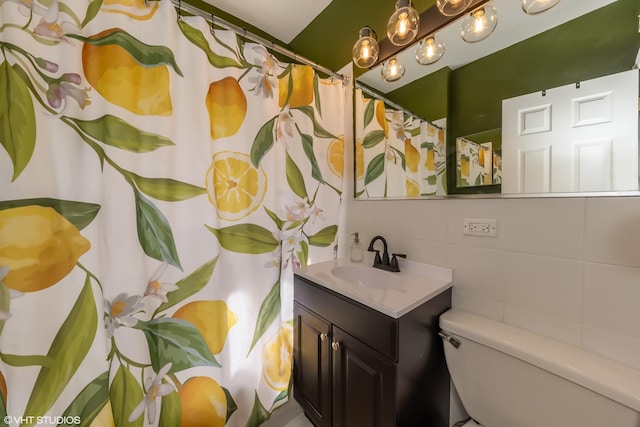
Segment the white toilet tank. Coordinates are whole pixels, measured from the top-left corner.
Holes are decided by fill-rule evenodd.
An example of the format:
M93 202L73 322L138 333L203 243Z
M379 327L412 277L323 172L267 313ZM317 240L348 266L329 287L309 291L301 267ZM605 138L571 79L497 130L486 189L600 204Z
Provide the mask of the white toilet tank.
M510 325L456 309L452 309L440 316L446 361L455 387L466 410L474 420L486 427L640 427L640 371L600 356Z

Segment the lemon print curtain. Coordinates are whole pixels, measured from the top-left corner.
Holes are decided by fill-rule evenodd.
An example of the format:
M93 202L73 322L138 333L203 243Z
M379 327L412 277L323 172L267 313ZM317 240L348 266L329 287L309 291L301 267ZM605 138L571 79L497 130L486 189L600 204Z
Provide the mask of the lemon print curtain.
M374 198L395 197L410 198L424 196L446 195L446 162L445 131L434 124L421 120L406 113L386 106L383 100L371 98L356 88L354 105L355 109L355 197L360 198Z
M336 238L344 159L344 91L341 82L319 78L310 67L278 62L263 46L245 42L231 32L214 31L200 18L178 17L170 2L52 0L28 2L9 0L0 3L0 333L0 426L65 425L102 426L258 426L289 397L292 363L292 273L294 266L331 258Z

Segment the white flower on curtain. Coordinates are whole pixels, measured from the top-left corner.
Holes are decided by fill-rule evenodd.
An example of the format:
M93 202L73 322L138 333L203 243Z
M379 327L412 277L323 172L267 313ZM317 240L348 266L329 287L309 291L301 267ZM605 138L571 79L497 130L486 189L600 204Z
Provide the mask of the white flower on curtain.
M0 216L0 353L0 415L60 415L81 417L84 425L96 422L137 427L145 425L180 426L210 425L258 426L289 397L292 365L292 267L307 263L311 257L328 257L336 237L342 174L336 172L345 145L333 145L344 132L344 90L338 82L320 79L310 67L280 63L262 46L246 43L230 32L212 32L200 18L178 18L170 2L125 2L114 0L88 4L78 0L23 3L10 0L0 3L0 50ZM38 369L38 375L30 384L20 380L25 369ZM55 306L55 314L42 309Z

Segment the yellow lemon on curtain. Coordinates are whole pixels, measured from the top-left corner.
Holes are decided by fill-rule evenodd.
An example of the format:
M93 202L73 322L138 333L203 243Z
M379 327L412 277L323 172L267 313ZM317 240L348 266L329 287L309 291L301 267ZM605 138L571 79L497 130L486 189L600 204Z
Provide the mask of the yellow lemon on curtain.
M223 151L213 155L211 165L207 172L205 182L210 202L216 207L218 217L225 220L236 221L245 217L258 208L262 202L267 189L267 177L262 167L258 168L253 167L248 154L235 152Z
M190 323L199 330L212 354L217 354L222 351L228 332L237 322L237 318L234 312L229 309L225 301L219 300L202 300L188 303L180 308L174 313L173 318L181 319Z
M225 425L227 410L227 400L226 395L223 389L214 379L207 377L193 377L188 379L178 391L182 407L181 416L180 427L221 427Z
M468 158L466 156L462 156L461 159L460 163L460 167L461 175L467 178L470 174L470 166Z
M327 151L327 160L330 170L337 176L341 178L344 172L344 136L340 135L338 139L333 140L329 145Z
M85 42L82 49L82 63L85 76L88 82L108 101L139 115L151 115L168 116L172 114L172 105L170 93L169 72L166 65L144 66L137 62L126 49L117 44L95 45ZM118 29L109 29L90 37L92 39L99 39L117 30Z
M94 419L90 425L90 427L114 427L115 423L112 410L112 406L109 400L103 407L98 414Z
M420 195L420 188L418 184L415 180L408 178L406 180L406 196L409 197L419 197Z
M420 153L411 143L411 139L406 139L404 145L405 143L405 153L406 165L410 172L417 172L420 159Z
M363 179L365 171L364 162L364 149L362 141L358 138L355 142L355 173L356 179Z
M481 147L478 151L478 162L480 167L484 167L485 159L485 150L482 148Z
M206 105L209 116L210 124L210 135L213 140L234 135L240 128L244 121L247 110L247 100L245 95L237 80L232 77L226 77L221 80L217 81L210 84L206 99Z
M289 108L295 108L311 104L313 100L314 88L314 70L311 66L293 64L290 72L278 80L279 100L279 104L280 108L284 107L287 103L287 97ZM289 97L290 83L292 81L291 93Z
M427 152L425 164L425 168L430 171L435 171L435 150L431 149L430 148Z
M0 393L4 403L4 407L6 408L7 398L7 387L5 379L1 371L0 374Z
M120 13L137 20L148 20L154 15L158 8L158 2L148 2L144 0L103 0L101 8L101 12L116 13Z
M80 234L77 228L52 208L33 205L29 206L12 208L0 211L0 265L7 266L9 270L3 281L8 288L23 292L32 292L47 288L55 284L65 277L75 266L77 261L90 247L90 242Z
M379 100L375 100L375 112L376 120L383 130L385 139L387 139L389 135L389 124L386 118L386 111L385 107L384 102Z
M277 332L264 344L262 355L263 375L266 382L273 390L280 391L287 389L292 371L292 358L293 330L291 324L283 324Z

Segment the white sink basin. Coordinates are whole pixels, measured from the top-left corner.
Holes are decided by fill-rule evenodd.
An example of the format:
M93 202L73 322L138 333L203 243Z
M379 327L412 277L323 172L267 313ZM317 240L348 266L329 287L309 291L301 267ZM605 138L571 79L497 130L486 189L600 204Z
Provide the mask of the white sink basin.
M370 288L382 289L391 288L396 288L400 286L402 282L401 276L397 273L390 272L369 266L355 265L344 265L335 267L331 270L332 274L346 281L364 286Z
M451 287L452 279L452 269L400 259L400 272L391 272L376 268L368 263L354 263L340 259L303 266L295 270L296 274L312 282L370 307L394 318L398 318L432 297Z

